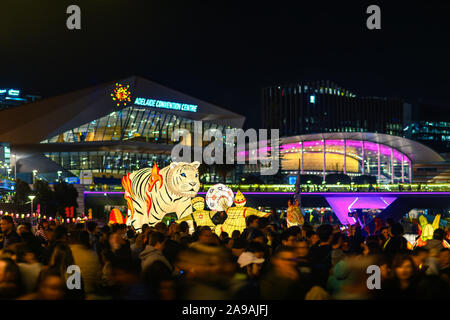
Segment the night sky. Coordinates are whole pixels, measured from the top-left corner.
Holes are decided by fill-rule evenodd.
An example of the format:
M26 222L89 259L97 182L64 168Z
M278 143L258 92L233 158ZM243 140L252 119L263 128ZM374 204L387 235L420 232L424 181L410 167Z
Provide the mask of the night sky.
M376 1L239 1L99 0L78 1L52 0L2 0L0 15L0 87L19 88L25 92L46 97L133 75L141 76L247 116L246 127L259 127L260 90L264 86L292 83L303 80L331 80L361 96L378 96L401 97L412 103L423 102L450 107L450 1L392 1L388 3ZM80 5L82 14L82 31L69 31L66 27L66 7L71 4ZM381 8L382 29L371 31L366 28L366 7L371 4L378 4Z

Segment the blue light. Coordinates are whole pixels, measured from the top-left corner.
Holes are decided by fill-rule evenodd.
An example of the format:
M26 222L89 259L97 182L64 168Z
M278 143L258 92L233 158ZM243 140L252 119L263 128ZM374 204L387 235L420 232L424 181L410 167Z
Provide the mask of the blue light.
M316 96L312 95L310 97L310 103L315 103L315 97Z
M13 96L18 96L20 94L20 90L10 89L8 91L8 95Z
M296 183L297 177L295 176L289 176L289 182L287 182L291 185L295 185Z
M138 97L137 99L136 97L134 104L137 105L153 107L158 108L162 108L174 110L193 112L197 112L198 105L184 104L173 102L159 100L142 98Z

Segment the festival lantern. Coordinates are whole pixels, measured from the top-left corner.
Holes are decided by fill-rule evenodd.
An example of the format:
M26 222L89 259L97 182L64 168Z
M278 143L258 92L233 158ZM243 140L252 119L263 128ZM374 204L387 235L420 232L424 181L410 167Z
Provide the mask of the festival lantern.
M304 218L302 214L300 209L298 200L297 199L293 205L289 199L288 204L288 206L286 219L287 223L287 227L302 225L304 224Z
M262 212L250 207L245 207L246 199L244 195L239 191L238 191L234 200L236 206L232 207L228 207L226 210L227 217L222 225L217 225L215 229L215 234L219 235L223 232L227 232L230 236L233 231L237 230L241 232L245 229L246 225L246 217L253 215L260 217L266 217L270 215L270 213ZM220 198L216 200L220 202Z
M198 172L199 162L194 161L193 163L174 162L160 170L155 162L151 170L144 168L128 174L122 178L122 184L125 191L124 196L127 202L128 208L128 212L126 223L133 226L138 231L144 223L152 226L161 221L166 214L174 211L178 219L188 216L192 213L191 199L195 197L200 187Z
M189 221L194 221L197 226L207 226L211 228L215 228L215 225L211 219L211 211L205 210L205 202L204 198L200 197L196 197L191 200L193 210L194 210L192 214L176 221L178 223L180 223L184 221L188 222Z
M232 190L223 184L216 184L210 188L207 192L206 197L206 202L209 208L214 211L225 211L232 206L234 197Z

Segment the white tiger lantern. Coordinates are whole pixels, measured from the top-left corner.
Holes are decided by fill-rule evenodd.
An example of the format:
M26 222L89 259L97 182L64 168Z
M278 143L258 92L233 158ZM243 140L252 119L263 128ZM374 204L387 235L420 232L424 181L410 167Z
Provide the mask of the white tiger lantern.
M198 169L200 162L184 163L186 162L172 162L170 165L160 170L155 162L152 168L144 168L128 174L122 178L122 184L125 191L124 198L126 199L129 210L128 211L127 224L133 226L136 230L140 229L142 225L146 223L152 226L161 221L164 216L168 213L175 212L178 219L180 219L191 214L192 212L191 198L195 197L200 187Z

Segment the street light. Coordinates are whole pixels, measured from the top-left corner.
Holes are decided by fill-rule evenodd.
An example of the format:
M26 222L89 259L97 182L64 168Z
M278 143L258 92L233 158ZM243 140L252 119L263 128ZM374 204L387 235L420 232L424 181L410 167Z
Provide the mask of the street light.
M28 197L31 201L31 213L33 213L33 201L36 196L34 195L29 195Z
M36 170L34 170L32 171L33 175L33 185L35 182L35 178L37 174L38 171Z

